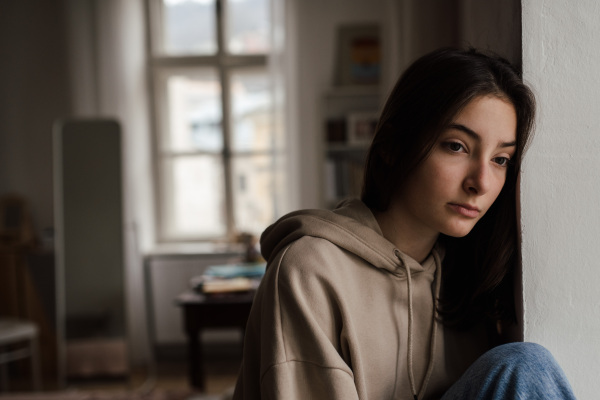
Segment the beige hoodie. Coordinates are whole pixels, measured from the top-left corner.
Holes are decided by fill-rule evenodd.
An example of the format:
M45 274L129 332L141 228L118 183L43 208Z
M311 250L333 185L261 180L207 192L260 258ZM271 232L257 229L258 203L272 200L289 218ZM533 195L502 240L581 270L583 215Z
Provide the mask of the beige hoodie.
M422 265L398 251L393 244L383 237L377 222L370 210L359 199L343 203L336 211L314 210L298 211L283 217L264 232L261 239L261 249L269 265L254 301L245 336L243 363L233 399L327 399L352 400L413 399L418 392L418 399L435 399L440 397L474 360L488 349L485 331L479 328L464 332L450 331L434 320L435 298L438 291L442 252L436 247Z

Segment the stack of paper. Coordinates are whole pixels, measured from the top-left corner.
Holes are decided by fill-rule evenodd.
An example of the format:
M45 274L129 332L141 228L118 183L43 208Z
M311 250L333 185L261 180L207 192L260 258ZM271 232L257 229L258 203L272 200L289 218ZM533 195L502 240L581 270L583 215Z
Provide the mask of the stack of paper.
M231 293L248 292L257 288L265 272L266 267L266 263L243 263L239 264L231 264L211 266L202 275L192 278L191 285L194 290L206 294Z

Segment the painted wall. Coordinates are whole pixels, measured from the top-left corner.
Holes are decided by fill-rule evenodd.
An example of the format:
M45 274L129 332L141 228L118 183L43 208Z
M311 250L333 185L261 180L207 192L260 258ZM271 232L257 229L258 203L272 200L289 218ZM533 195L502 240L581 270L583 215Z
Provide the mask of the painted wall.
M403 70L419 57L442 46L458 46L461 29L460 23L460 0L449 0L445 1L431 0L415 0L407 1L391 0L397 7L397 18L389 23L398 27L400 40L398 47L389 49L400 61L393 77L393 85Z
M23 0L2 2L0 15L0 194L15 193L24 196L29 204L36 233L40 235L42 229L53 226L52 145L51 127L55 119L68 113L71 100L68 95L67 48L65 41L65 5L63 0L43 1Z
M459 0L459 17L461 30L459 42L463 45L471 45L479 48L491 50L503 56L516 65L521 64L521 9L519 0Z
M537 342L550 349L564 369L579 399L593 399L598 397L598 373L600 369L600 300L598 293L600 282L598 239L600 235L600 159L598 155L600 148L600 116L598 110L600 87L599 72L600 16L596 0L569 2L558 0L527 0L522 3L524 77L535 89L539 106L536 135L525 161L522 179L523 276L525 317L524 334L525 340Z

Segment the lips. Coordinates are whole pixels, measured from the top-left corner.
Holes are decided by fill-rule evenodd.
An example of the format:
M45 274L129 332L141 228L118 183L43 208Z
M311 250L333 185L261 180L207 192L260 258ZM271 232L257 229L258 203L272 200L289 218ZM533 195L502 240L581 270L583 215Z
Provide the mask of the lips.
M466 204L456 204L450 203L449 206L452 210L461 215L468 218L476 218L480 215L480 211L477 207Z

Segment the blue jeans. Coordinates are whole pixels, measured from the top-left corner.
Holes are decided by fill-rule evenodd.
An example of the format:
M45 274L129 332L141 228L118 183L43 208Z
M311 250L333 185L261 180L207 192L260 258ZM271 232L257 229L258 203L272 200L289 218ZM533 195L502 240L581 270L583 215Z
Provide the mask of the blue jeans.
M472 400L513 400L538 399L543 400L576 399L562 370L550 352L542 346L532 343L509 343L492 349L479 358L445 394L441 400L467 399Z

